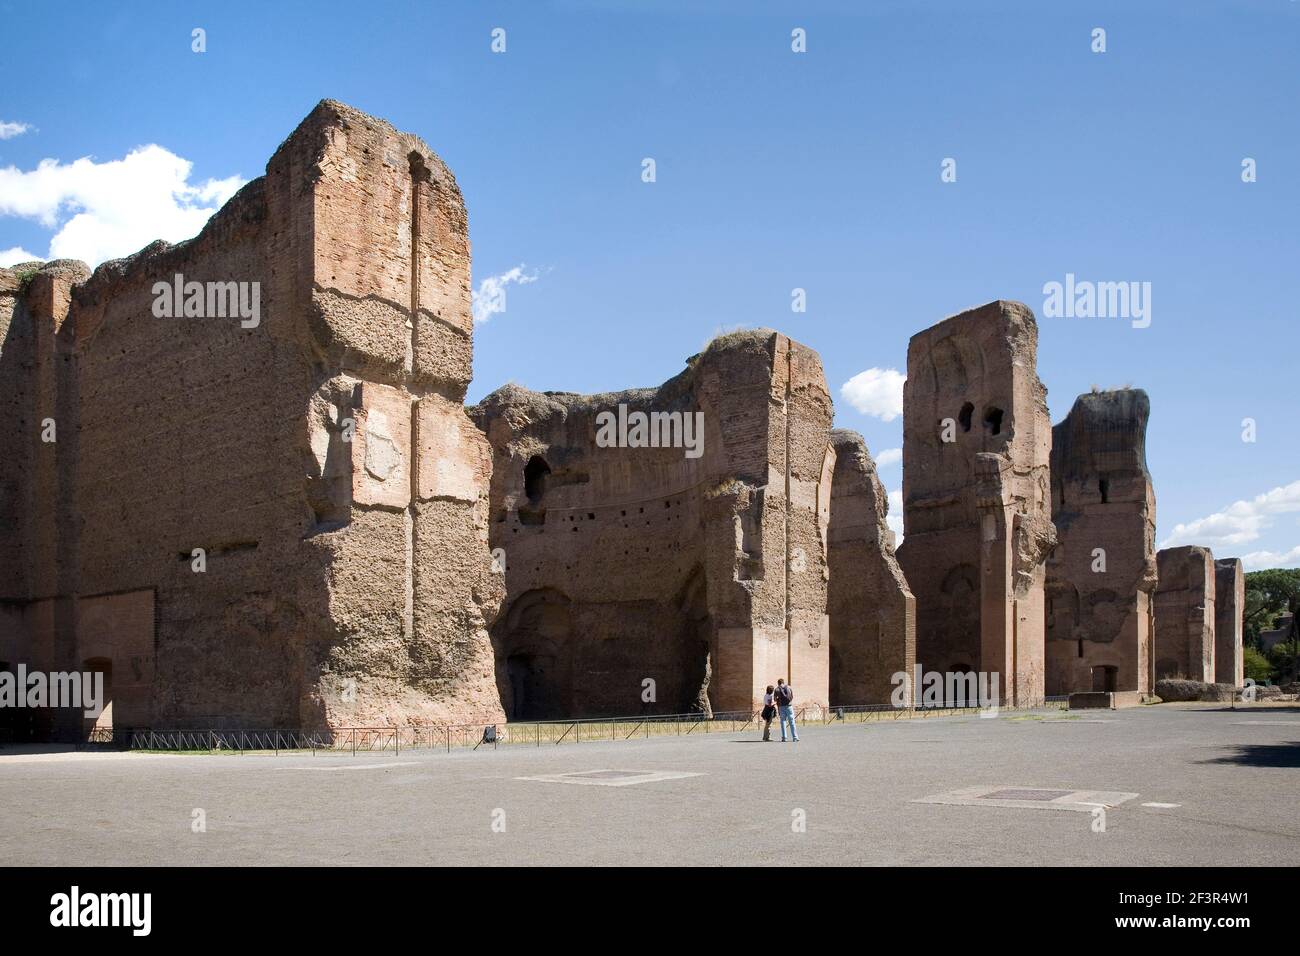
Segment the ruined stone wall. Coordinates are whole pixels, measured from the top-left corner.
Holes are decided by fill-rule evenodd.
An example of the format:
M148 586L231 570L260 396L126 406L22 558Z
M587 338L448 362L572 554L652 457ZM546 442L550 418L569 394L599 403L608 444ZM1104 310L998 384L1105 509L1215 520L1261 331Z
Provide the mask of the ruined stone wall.
M1046 628L1047 694L1058 695L1089 691L1134 691L1150 694L1153 684L1151 651L1154 611L1151 599L1156 585L1154 492L1145 457L1145 438L1151 403L1143 390L1124 389L1079 395L1066 419L1054 427L1051 455L1052 514L1059 540L1048 561Z
M1215 681L1215 623L1216 573L1214 559L1209 549L1197 546L1185 546L1160 550L1157 555L1158 567L1158 583L1155 595L1155 679L1178 678L1207 682Z
M911 338L904 398L904 540L897 555L917 603L917 661L924 669L939 671L975 670L998 674L1005 703L1031 703L1044 697L1044 588L1046 555L1056 540L1049 512L1049 460L1051 433L1043 387L1036 374L1037 327L1032 311L1020 303L997 301L949 318Z
M830 620L830 698L833 705L888 704L894 688L893 675L900 672L912 675L916 660L916 603L894 555L894 536L887 523L888 500L865 442L857 432L836 429L832 434L835 464L832 486L828 557L829 572L828 605Z
M1243 655L1245 592L1244 569L1240 558L1226 558L1215 561L1215 681L1239 687L1244 684L1244 659Z
M829 519L831 403L817 354L772 331L756 331L722 337L689 361L685 371L659 388L589 396L503 387L470 411L493 445L491 545L500 551L508 600L494 633L500 692L512 717L534 717L749 709L779 676L792 681L801 704L827 702L826 526ZM700 456L688 458L683 447L601 447L596 441L602 414L625 412L703 414ZM646 679L653 681L654 700L646 700Z
M18 598L55 597L70 608L53 626L63 660L79 662L96 647L137 646L138 614L107 603L77 626L76 599L146 590L157 595L153 660L112 662L152 688L147 715L132 708L131 724L159 726L210 725L311 726L499 717L487 631L501 597L485 544L489 449L460 406L470 375L469 251L464 206L452 175L419 139L338 103L324 101L270 159L266 176L248 184L189 243L152 245L129 259L106 263L80 285L53 276L51 296L33 282L25 306L48 314L70 295L71 309L53 344L38 342L36 377L57 380L53 398L38 385L28 391L59 418L57 480L46 485L38 468L0 465L0 482L16 482L34 497L23 558L34 580ZM258 283L259 318L157 315L158 287L179 274L188 282ZM206 554L206 571L194 571L194 548ZM8 350L0 354L0 377L12 368Z

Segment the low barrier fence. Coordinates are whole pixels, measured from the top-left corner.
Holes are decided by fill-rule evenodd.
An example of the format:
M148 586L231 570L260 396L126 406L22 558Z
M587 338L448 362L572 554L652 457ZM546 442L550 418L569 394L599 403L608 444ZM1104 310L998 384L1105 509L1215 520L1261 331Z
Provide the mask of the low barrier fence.
M461 725L338 728L316 732L270 729L123 730L100 731L92 743L143 751L271 752L292 751L367 753L418 750L476 750L482 747L559 745L668 736L684 736L755 731L763 725L758 711L742 711L576 719L572 720L512 722L500 725L469 724ZM985 708L938 705L898 707L886 704L796 708L795 719L801 727L979 714ZM1032 706L998 710L1065 709L1066 697L1054 697Z

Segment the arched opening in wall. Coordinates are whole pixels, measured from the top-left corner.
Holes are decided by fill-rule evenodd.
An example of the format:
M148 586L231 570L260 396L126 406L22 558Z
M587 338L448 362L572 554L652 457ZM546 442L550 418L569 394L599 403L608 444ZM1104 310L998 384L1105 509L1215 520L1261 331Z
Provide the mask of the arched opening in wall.
M682 627L679 656L682 678L682 712L712 714L713 710L710 697L712 670L712 622L709 613L706 576L702 567L696 566L690 573L679 594L677 602L681 612Z
M1109 665L1099 665L1092 668L1092 691L1097 692L1117 692L1118 666Z
M538 455L534 455L528 461L524 469L525 493L528 501L535 505L540 503L545 492L546 482L546 476L550 474L551 470L545 459Z
M999 435L1002 429L1004 412L1000 408L990 406L986 411L983 421L986 430L992 435Z
M113 667L111 659L103 657L97 657L84 660L82 671L83 682L88 679L97 682L98 675L102 675L102 696L98 702L102 709L97 717L83 717L84 729L87 736L95 732L111 732L113 728L113 689L112 685ZM89 710L92 690L83 684L83 701L86 705L82 710Z
M545 523L546 510L542 503L546 490L548 477L551 473L551 468L541 455L532 455L526 464L524 470L524 483L526 503L519 506L519 516L521 524L538 525Z
M971 430L974 407L972 403L966 402L961 407L958 418L961 427L964 432L968 432Z
M562 593L553 589L539 589L527 592L513 602L498 624L493 641L496 658L498 689L509 721L555 719L572 716L573 677L575 648L569 599Z
M1100 479L1098 483L1100 499L1102 503L1108 503L1109 497L1109 481L1106 479Z

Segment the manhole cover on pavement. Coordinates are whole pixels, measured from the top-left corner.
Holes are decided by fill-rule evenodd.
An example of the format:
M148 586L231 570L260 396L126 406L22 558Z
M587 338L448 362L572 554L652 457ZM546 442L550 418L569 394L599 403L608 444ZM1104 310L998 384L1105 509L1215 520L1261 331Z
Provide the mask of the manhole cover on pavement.
M1067 790L1031 789L1003 789L982 795L979 799L1010 800L1026 800L1045 801L1057 799L1074 792Z

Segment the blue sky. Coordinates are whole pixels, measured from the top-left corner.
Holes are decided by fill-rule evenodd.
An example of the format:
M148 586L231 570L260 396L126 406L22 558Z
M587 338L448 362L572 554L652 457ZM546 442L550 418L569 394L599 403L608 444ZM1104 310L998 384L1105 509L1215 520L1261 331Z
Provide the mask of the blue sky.
M456 172L469 208L475 284L517 268L531 282L508 285L508 309L477 326L473 401L510 379L540 390L602 391L663 382L718 329L771 325L822 352L840 426L859 429L877 454L901 445L901 420L861 411L840 395L843 384L868 368L904 370L908 336L951 313L998 297L1024 301L1040 315L1039 367L1055 422L1089 386L1140 385L1152 395L1148 458L1156 483L1160 543L1209 543L1218 556L1254 554L1253 566L1300 565L1300 473L1296 389L1300 168L1300 4L1292 0L1187 3L737 2L570 2L26 3L0 1L0 16L28 41L8 44L0 110L0 137L0 247L46 255L74 215L101 200L82 184L30 203L38 162L89 160L66 181L153 143L160 148L138 180L183 182L180 211L155 210L158 232L185 230L238 181L259 175L276 146L321 97L338 98L422 136ZM1070 273L1087 280L1151 282L1151 324L1043 316L1044 284ZM125 225L88 216L59 241L119 236ZM191 52L192 28L207 30L207 53ZM793 28L807 30L807 53L791 52ZM902 483L897 462L880 468L891 490ZM940 182L943 159L956 159L957 182ZM806 289L807 312L791 312L793 288ZM494 27L506 29L506 53L490 51ZM1241 182L1245 157L1257 161L1257 182ZM656 160L656 182L641 182L644 157ZM1257 441L1242 441L1242 419L1255 419ZM1106 52L1091 51L1096 27L1106 29ZM130 215L133 230L154 224Z

